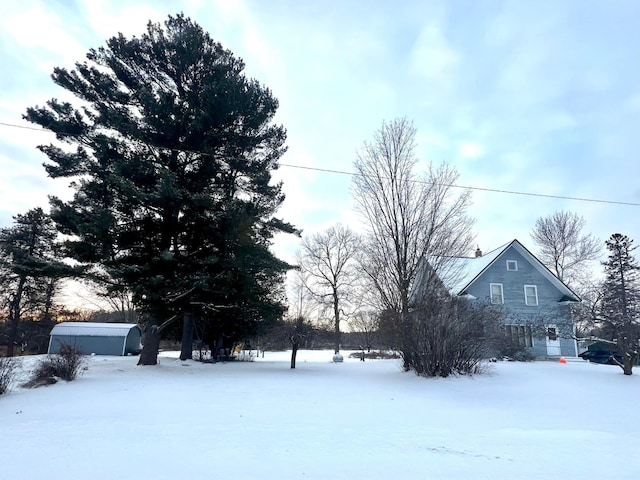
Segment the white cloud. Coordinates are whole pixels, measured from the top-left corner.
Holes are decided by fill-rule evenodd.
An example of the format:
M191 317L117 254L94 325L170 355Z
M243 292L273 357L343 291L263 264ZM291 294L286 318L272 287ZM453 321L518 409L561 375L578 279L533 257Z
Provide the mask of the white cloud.
M77 39L79 31L78 26L70 25L49 4L35 3L23 3L17 2L15 9L11 11L0 20L2 33L0 34L8 54L31 68L38 69L41 73L49 74L55 65L64 64L69 64L83 56L86 50Z
M90 47L96 48L102 46L110 38L122 33L126 36L140 36L146 31L147 22L163 22L168 15L164 8L158 9L159 4L152 3L155 7L142 3L135 4L131 2L116 2L108 0L79 0L85 18L94 38L100 38L99 43Z
M436 87L449 90L455 81L455 70L461 60L459 55L450 45L439 26L434 24L428 24L422 28L416 41L412 49L410 57L412 69L424 78L427 82L428 86ZM424 93L429 95L430 89L426 88Z
M459 145L458 151L460 156L466 159L473 159L478 158L483 156L485 152L485 147L477 143L462 141Z

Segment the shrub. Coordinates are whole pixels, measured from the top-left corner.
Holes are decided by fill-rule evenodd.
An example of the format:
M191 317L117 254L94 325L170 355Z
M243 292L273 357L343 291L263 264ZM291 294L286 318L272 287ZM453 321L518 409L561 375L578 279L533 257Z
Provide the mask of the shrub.
M83 353L74 347L63 343L58 354L50 355L42 359L36 366L32 374L30 381L25 384L26 387L33 387L55 383L58 378L68 381L72 381L76 379L82 368L85 362L85 357Z
M535 357L529 348L514 342L512 338L508 335L506 333L504 326L503 326L496 330L493 341L493 354L497 357L503 358L510 361L530 361L535 360Z
M531 351L525 349L524 350L520 350L515 352L512 356L509 357L510 360L515 361L525 362L530 361L534 361L535 357Z
M13 358L0 357L0 395L8 393L11 388L16 372L16 364Z
M403 340L402 357L405 370L412 370L420 376L433 377L446 377L450 375L470 375L482 372L483 361L489 357L491 333L499 319L499 314L489 307L484 305L474 306L466 300L447 296L434 294L425 298L421 306L409 314L403 326Z
M363 353L365 359L396 359L401 358L400 354L395 351L385 351L380 350L376 351L366 352L361 351L357 352L353 352L349 354L349 358L357 358L362 359Z

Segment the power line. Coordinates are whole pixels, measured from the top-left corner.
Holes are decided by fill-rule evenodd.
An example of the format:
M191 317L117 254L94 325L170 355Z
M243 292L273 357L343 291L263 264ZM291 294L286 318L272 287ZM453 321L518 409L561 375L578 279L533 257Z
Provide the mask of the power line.
M37 128L33 127L14 124L7 123L3 122L0 122L0 125L14 128L18 128L23 129L36 131L44 133L50 133L54 134L54 132L40 128Z
M588 198L546 194L497 189L482 187L458 185L454 184L443 184L442 186L495 193L556 199L608 204L634 206L640 206L640 203ZM352 176L363 176L363 174L352 172L332 169L328 169L291 164L279 163L279 166L328 173ZM43 133L56 133L51 131L38 128L1 122L0 125L8 127L37 131ZM204 152L188 151L176 149L167 149L179 152L184 151L188 153L211 156L211 154ZM416 183L429 184L432 182L420 180L411 180ZM59 135L68 135L61 132Z
M496 189L481 187L467 186L452 184L440 184L443 186L456 188L483 191L497 193L548 198L570 200L599 203L624 205L635 206L640 206L640 203L626 202L608 200L584 198L545 194ZM280 166L330 173L354 176L364 176L366 175L353 172L304 166L280 163ZM427 184L434 183L422 180L411 180L416 183Z

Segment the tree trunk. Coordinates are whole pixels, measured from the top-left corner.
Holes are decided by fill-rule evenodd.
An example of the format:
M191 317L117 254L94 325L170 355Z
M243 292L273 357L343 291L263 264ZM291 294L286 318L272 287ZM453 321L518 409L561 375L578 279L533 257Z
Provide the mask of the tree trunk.
M635 349L628 342L626 336L622 334L618 334L617 346L622 358L622 363L619 362L613 357L615 363L623 369L624 375L632 375L632 370L633 366L636 362L637 358L637 354L630 353Z
M219 335L214 348L212 350L212 359L215 363L216 362L218 361L218 357L223 345L224 338L222 333Z
M193 314L189 312L184 314L183 321L183 330L180 360L185 360L193 358L193 337L194 323Z
M633 366L636 361L636 355L632 355L624 353L626 354L623 357L623 371L624 375L632 375L632 370Z
M290 369L295 369L296 364L296 360L297 352L299 348L299 346L297 342L296 342L292 344L291 364Z
M340 327L340 320L339 299L338 294L336 289L334 286L333 293L334 319L335 319L335 348L334 354L339 354L341 336Z
M9 315L10 323L9 333L7 345L7 357L14 357L14 346L17 341L19 325L21 319L22 297L27 277L21 276L17 288L15 296L11 302Z
M139 360L138 365L156 365L159 350L160 334L158 327L159 326L153 325L145 331L143 347Z
M408 372L412 368L414 360L412 355L413 351L413 345L412 331L408 311L409 310L404 308L400 314L400 320L402 332L402 350L403 370Z

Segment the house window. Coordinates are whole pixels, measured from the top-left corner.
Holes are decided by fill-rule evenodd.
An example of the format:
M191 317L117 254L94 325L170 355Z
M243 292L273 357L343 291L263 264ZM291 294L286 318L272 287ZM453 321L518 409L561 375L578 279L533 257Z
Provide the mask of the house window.
M517 271L517 261L513 260L507 260L506 262L508 272L509 271Z
M506 336L509 343L514 346L527 347L533 347L532 334L532 330L531 326L519 325L506 325L505 330Z
M524 287L525 297L525 301L526 305L531 306L538 306L537 287L534 285L525 285Z
M503 294L503 288L502 284L499 284L491 283L490 286L491 304L502 304L504 303Z

